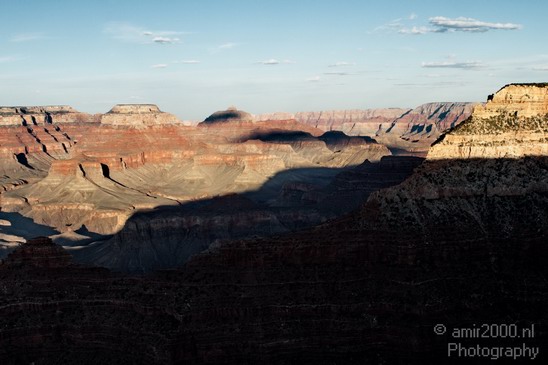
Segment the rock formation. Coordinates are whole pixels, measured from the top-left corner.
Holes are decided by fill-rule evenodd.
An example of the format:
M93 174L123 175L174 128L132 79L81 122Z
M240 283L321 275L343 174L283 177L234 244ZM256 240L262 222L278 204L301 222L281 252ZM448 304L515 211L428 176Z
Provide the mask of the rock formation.
M222 111L218 111L214 113L205 119L201 124L213 124L218 123L237 122L241 123L242 122L249 122L247 123L253 122L253 116L247 112L239 110L234 107L230 107L226 110Z
M69 106L22 106L20 107L0 107L0 126L22 126L45 125L52 124L54 117L57 123L80 123L84 122L95 121L95 117L84 113L81 113Z
M483 106L477 106L470 120L466 123L456 128L451 134L447 135L431 149L428 155L428 159L477 158L521 158L527 156L548 156L548 126L545 121L548 113L548 88L543 84L511 84L502 88Z
M170 124L175 124L179 123L177 117L171 114L163 112L155 105L151 104L118 104L112 108L109 112L101 116L101 123L106 125L121 126L128 126L140 128L147 126Z

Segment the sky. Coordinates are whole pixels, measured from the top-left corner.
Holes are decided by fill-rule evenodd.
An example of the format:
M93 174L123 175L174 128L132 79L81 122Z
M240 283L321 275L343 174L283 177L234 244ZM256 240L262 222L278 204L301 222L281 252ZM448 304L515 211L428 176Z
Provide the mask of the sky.
M104 113L117 103L152 103L184 120L202 120L215 111L232 106L255 114L280 111L286 112L397 107L414 107L426 102L449 101L481 101L509 82L548 82L548 21L548 1L542 0L377 1L353 0L182 0L176 1L110 0L77 1L57 0L0 0L0 105L45 105L68 104L83 112Z

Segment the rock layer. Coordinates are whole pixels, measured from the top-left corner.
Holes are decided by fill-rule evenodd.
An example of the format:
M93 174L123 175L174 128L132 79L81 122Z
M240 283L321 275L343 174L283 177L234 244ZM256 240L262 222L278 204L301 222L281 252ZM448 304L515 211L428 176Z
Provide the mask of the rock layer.
M500 89L484 106L480 105L475 108L470 120L456 128L453 132L447 135L429 151L428 158L433 159L474 158L521 158L525 156L543 156L548 155L548 125L546 121L548 113L548 87L544 84L511 84Z

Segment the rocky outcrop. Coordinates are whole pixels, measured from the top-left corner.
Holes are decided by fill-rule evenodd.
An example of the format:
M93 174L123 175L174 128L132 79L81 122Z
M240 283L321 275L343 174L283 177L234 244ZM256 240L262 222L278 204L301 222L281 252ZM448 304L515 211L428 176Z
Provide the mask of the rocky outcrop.
M477 118L483 119L487 119L491 117L496 117L501 114L511 113L520 118L530 118L548 113L548 83L518 83L506 85L494 94L488 97L488 101L484 106L479 106L475 109L474 114Z
M176 124L180 123L175 115L163 112L155 105L151 104L118 104L112 108L109 112L101 116L101 123L107 125L131 127L142 128L146 126L162 125L167 124Z
M92 121L96 121L97 116L81 113L69 106L23 106L19 107L0 107L0 126L18 126L49 125L53 123L82 123Z
M521 158L527 156L543 156L548 155L548 84L512 84L504 87L494 94L486 104L477 106L469 120L458 127L432 147L428 155L428 159L499 158Z

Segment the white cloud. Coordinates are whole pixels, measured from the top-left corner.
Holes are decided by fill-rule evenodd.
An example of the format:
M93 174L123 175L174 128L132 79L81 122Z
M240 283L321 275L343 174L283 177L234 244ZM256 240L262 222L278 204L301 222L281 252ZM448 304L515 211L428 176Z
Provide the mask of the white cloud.
M181 40L174 36L183 34L182 32L174 31L152 31L128 23L118 22L112 22L107 24L106 24L103 31L114 39L126 42L137 43L143 43L170 44L177 43Z
M429 18L429 25L416 25L414 21L419 17L414 12L405 19L400 18L395 19L384 25L378 27L372 32L385 32L392 33L396 32L400 34L413 35L421 35L429 33L438 33L455 32L459 31L464 32L486 32L490 30L517 30L522 28L523 25L511 23L489 22L479 20L465 17L449 18L441 16L437 16Z
M157 36L152 39L152 40L154 43L165 44L172 44L177 43L179 42L179 38L173 38L158 36Z
M290 60L283 60L281 61L277 59L267 59L269 60L265 60L257 62L258 64L269 65L288 64L295 64L295 62Z
M548 71L548 65L538 65L540 66L536 66L532 67L532 70L537 71Z
M276 59L267 59L269 60L265 60L258 63L260 63L264 65L275 65L280 64L280 61Z
M166 68L169 66L166 64L154 64L156 65L152 65L151 68L158 69Z
M18 34L14 36L10 39L10 42L26 42L44 39L48 38L42 33L21 33L23 34Z
M460 17L453 19L441 16L437 16L429 19L430 24L436 27L440 30L447 31L449 30L454 31L477 32L485 32L491 30L514 30L521 29L522 25L511 23L494 23L482 21L472 18Z
M175 62L177 63L186 64L198 64L201 62L198 60L183 60L179 62Z
M340 61L333 64L329 64L328 67L338 67L349 66L353 66L357 64L355 63L348 62L342 61Z
M309 78L308 78L304 81L311 82L317 82L321 80L320 76L314 76Z
M477 61L458 62L448 61L442 62L424 62L420 65L424 68L443 68L466 69L475 69L480 68L484 66L481 62Z

